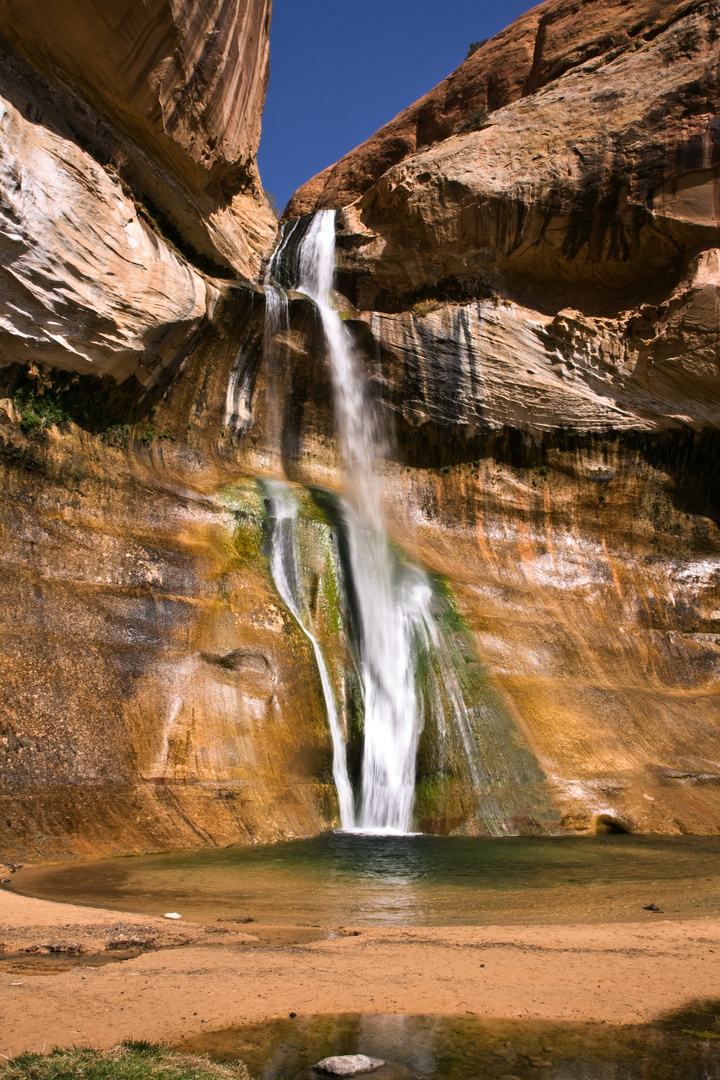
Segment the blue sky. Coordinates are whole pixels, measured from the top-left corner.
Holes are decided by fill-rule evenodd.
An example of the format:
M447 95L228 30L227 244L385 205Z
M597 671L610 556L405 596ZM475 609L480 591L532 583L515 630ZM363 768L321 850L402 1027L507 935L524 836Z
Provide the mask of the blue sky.
M297 187L370 136L376 130L442 80L464 60L470 42L494 35L535 4L521 0L507 0L503 3L478 0L382 0L273 0L271 39L271 73L259 157L263 185L282 208Z

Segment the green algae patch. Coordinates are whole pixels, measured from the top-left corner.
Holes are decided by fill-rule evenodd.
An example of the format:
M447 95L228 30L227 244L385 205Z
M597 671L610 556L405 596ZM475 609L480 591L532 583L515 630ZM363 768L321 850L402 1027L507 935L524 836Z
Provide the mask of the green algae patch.
M130 1041L106 1051L76 1048L52 1050L49 1054L25 1053L0 1066L0 1080L77 1080L78 1076L85 1080L250 1080L250 1075L245 1065L239 1061L229 1064L214 1063L208 1057L175 1053L160 1045L146 1042Z
M248 478L247 480L221 490L218 495L230 520L232 543L228 551L232 564L228 569L247 568L264 563L263 547L264 549L266 513L263 495L255 479Z
M439 772L425 777L417 783L415 790L414 820L417 827L424 833L440 835L464 832L468 821L472 820L475 807L475 799L472 787L467 783L449 773Z
M112 377L77 373L32 363L25 366L12 365L6 377L12 388L13 403L20 419L20 425L26 435L32 435L52 426L62 428L73 422L85 430L96 434L113 433L152 410L150 401L138 380L133 375L119 385Z
M358 658L354 638L348 585L341 552L343 541L343 516L338 496L324 488L288 486L298 511L295 518L297 594L295 598L305 627L317 641L322 652L331 682L337 711L346 736L348 757L351 775L356 761L358 774L360 769L362 718L362 694L358 672ZM265 554L270 574L274 539L274 523L268 511L265 521Z
M425 707L417 757L414 824L423 831L504 835L553 833L559 830L559 816L540 764L477 651L472 631L459 610L449 580L434 574L432 615L438 633L435 647L418 662L419 687Z

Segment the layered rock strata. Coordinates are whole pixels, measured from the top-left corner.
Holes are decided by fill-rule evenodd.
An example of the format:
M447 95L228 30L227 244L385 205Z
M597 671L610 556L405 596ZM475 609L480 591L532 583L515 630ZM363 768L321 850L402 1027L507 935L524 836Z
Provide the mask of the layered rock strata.
M210 352L197 352L180 390L139 426L112 425L104 434L91 435L69 421L24 435L11 405L2 425L3 623L0 648L3 656L0 817L3 850L26 857L34 852L64 857L175 847L266 841L320 830L333 814L331 758L321 693L309 646L274 590L263 553L263 502L235 453L225 465L216 441L223 411L204 407L207 395L217 404L229 382L237 351L237 332L247 328L247 304L231 296L216 314ZM202 434L207 413L213 436Z
M18 0L3 0L0 10L3 34L14 49L61 88L74 90L86 110L94 112L110 128L113 145L100 145L82 129L78 134L88 150L104 152L131 188L152 201L181 237L210 263L251 276L269 241L272 221L260 188L255 157L260 137L261 118L269 70L270 0L208 0L141 3L131 0L108 6L95 0L74 0L69 6L41 0L30 8Z
M2 31L0 186L2 214L0 333L4 363L37 364L112 378L120 383L133 378L139 393L181 366L199 328L211 317L224 277L254 277L275 233L275 222L261 190L255 160L268 65L269 4L123 5L110 9L95 3L18 5L7 0L0 8Z
M384 133L294 202L295 209L338 205L339 296L388 434L384 475L389 528L400 549L433 572L456 616L451 633L476 724L478 783L474 787L423 739L418 768L417 820L428 831L528 833L606 829L712 834L720 828L720 545L718 267L717 10L711 3L563 4L549 0L478 51L454 76L405 115L406 142ZM174 67L156 61L178 33L196 62L213 5L196 4L146 29L157 50L127 62L122 118L101 80L88 92L69 56L83 56L83 41L35 51L42 24L15 25L13 53L1 76L7 94L4 251L9 303L2 317L9 360L0 438L4 594L0 848L11 858L77 856L307 835L337 822L331 743L312 649L271 583L263 477L285 477L311 509L303 525L306 589L340 688L352 682L341 604L329 603L339 533L328 494L343 488L321 326L307 297L290 296L289 325L269 341L262 289L208 275L194 231L183 254L162 238L125 162L100 166L81 146L77 108L100 138L143 139L168 204L180 188L201 206L201 178L220 175L254 146L252 122L243 136L223 125L223 93L175 95ZM245 272L256 270L270 224L264 210L246 228ZM227 222L200 209L194 229L235 236ZM139 41L132 6L119 38ZM203 248L217 270L224 247ZM170 123L168 100L183 104Z

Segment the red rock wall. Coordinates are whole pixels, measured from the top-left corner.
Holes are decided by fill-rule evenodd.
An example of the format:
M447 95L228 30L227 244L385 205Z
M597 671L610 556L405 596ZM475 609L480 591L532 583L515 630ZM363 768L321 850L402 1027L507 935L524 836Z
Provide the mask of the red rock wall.
M491 113L533 92L587 61L641 45L678 11L697 6L672 0L643 0L629 4L621 0L588 0L580 5L573 0L548 0L515 21L505 30L486 43L445 80L344 157L297 190L286 207L284 218L293 218L322 208L340 208L360 197L387 169L408 157L451 136L473 122L485 110Z

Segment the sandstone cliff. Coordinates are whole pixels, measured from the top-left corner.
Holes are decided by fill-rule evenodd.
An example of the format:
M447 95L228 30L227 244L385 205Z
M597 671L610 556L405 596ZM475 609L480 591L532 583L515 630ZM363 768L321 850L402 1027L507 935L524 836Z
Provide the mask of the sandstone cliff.
M502 688L568 827L607 817L629 828L718 830L720 650L718 646L718 428L720 424L720 184L718 10L711 3L578 4L549 0L482 47L439 87L292 197L286 217L325 207L338 207L339 289L397 439L395 457L407 469L388 478L395 521L399 505L409 508L398 538L416 533L420 559L447 576L496 685Z
M215 277L254 276L275 232L275 223L261 190L255 160L268 67L269 4L263 0L233 3L103 5L90 0L69 4L4 2L0 4L2 128L0 182L2 213L0 332L4 362L36 363L123 380L133 375L140 386L148 386L181 363L196 331L212 313L220 286Z
M573 4L549 0L482 48L442 85L290 204L298 211L329 204L338 207L339 296L390 435L383 471L393 540L437 576L455 606L452 627L476 721L478 785L436 759L427 739L418 764L418 818L424 829L513 833L605 828L708 833L720 830L720 596L718 114L718 8L711 3ZM269 339L262 289L214 276L238 225L237 192L208 212L213 176L228 175L253 147L257 128L233 129L211 74L182 93L215 7L199 3L161 9L147 29L147 54L126 43L146 39L133 4L111 33L119 72L83 63L84 39L39 45L43 22L22 24L9 5L4 133L3 332L8 392L0 424L3 586L0 850L22 857L89 854L306 835L337 821L329 736L313 652L271 583L264 477L285 476L303 493L305 571L314 614L337 658L332 677L352 700L345 609L333 598L343 540L329 493L342 488L321 326L307 297L291 296L289 326ZM125 145L143 143L143 165L96 163L77 133L91 129ZM248 245L232 265L251 278L272 235L266 210L241 226ZM144 180L146 163L191 251L172 250L146 207L162 205ZM235 24L218 26L261 82L266 38L259 34L254 54ZM98 36L109 23L88 3L87 23Z
M578 4L571 0L549 0L526 13L493 39L485 42L455 72L357 148L302 186L291 198L284 216L291 219L323 208L341 208L363 195L384 172L408 157L456 134L484 126L490 113L531 95L574 69L616 57L653 39L666 23L691 10L707 6L670 0L643 0L629 4L619 0Z

